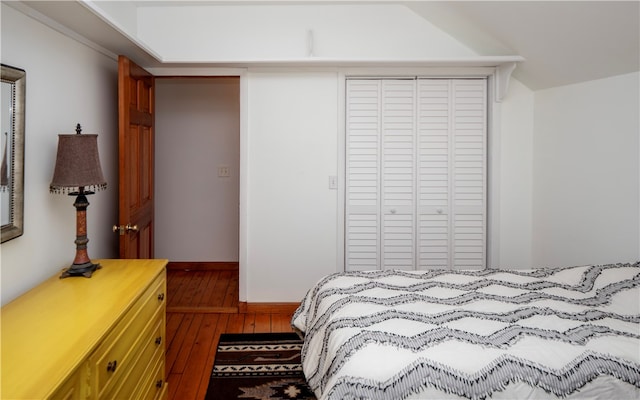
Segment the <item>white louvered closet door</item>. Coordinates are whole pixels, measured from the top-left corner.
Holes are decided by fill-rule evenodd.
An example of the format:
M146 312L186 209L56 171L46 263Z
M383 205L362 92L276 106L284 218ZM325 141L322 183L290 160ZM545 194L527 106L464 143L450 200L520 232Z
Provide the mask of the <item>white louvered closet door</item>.
M347 81L346 139L345 270L452 268L481 268L485 266L486 230L486 79L357 79Z
M417 132L418 150L418 194L417 269L450 268L484 268L486 264L486 114L486 79L419 79L418 84L418 128Z
M346 117L346 156L345 217L345 265L347 270L371 270L380 268L380 166L381 154L380 150L381 130L381 90L382 82L378 80L347 80Z
M409 80L382 80L381 146L382 154L381 163L381 197L382 202L381 213L382 217L381 240L381 269L401 269L410 270L415 269L415 208L416 202L415 181L416 157L415 159L416 82L413 78Z
M450 265L451 245L451 212L450 208L451 154L451 138L450 134L451 124L451 80L420 80L418 86L418 110L419 115L417 135L418 150L418 177L417 181L418 203L417 212L418 216L416 238L418 245L417 263L418 269L425 269L446 268Z
M480 269L486 267L486 254L487 170L486 166L487 154L487 104L486 79L452 80L453 116L452 137L453 157L452 161L453 179L451 184L452 230L453 246L451 264L456 268L475 268Z

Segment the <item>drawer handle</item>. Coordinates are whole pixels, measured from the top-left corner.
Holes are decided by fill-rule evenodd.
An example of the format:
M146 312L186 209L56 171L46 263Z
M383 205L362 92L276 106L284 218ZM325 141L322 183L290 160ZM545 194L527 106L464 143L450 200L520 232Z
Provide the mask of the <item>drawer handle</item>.
M162 337L160 336L155 339L155 343L156 345L160 345L162 341Z
M108 362L107 369L108 372L115 372L115 371L117 367L117 360L112 361Z
M163 380L159 380L156 382L156 386L158 389L162 388L163 384Z
M158 294L158 297L157 297L159 301L163 301L165 296L164 293L162 293Z

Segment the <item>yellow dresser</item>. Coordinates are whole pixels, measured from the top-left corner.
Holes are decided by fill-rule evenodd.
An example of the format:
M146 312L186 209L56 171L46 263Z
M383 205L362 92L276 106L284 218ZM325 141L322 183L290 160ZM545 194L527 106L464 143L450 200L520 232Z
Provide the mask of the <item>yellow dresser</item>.
M5 400L66 399L166 399L167 387L165 380L166 260L95 260L103 266L89 278L77 277L58 279L59 273L3 307L0 314L1 334L0 340L1 370L0 398Z

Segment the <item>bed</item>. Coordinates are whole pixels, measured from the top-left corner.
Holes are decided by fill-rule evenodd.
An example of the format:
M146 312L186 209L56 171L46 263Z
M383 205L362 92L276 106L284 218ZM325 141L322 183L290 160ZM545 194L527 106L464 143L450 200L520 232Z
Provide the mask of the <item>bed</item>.
M582 266L552 269L460 271L434 270L413 272L393 270L338 273L327 276L310 289L294 314L292 324L304 337L302 356L303 370L308 383L319 399L422 399L497 398L512 399L565 398L640 399L640 263Z

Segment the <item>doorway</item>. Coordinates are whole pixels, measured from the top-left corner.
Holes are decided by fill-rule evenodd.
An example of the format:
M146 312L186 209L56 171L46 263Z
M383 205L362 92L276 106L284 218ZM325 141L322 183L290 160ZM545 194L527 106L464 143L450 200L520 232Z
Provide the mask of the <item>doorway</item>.
M155 161L155 257L170 259L170 265L190 271L214 270L228 270L239 262L239 202L240 148L240 77L156 77ZM216 306L211 304L200 304L204 307Z

